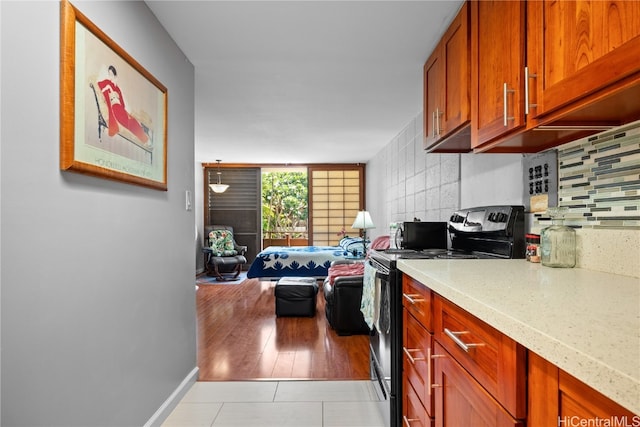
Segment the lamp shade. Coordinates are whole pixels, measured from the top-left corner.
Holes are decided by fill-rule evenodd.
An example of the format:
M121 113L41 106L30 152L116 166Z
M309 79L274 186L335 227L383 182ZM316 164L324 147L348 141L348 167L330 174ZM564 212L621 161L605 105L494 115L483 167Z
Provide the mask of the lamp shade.
M362 210L364 211L359 211L353 223L352 228L357 229L365 229L375 228L375 226L368 211Z
M226 191L228 189L229 185L218 183L216 184L209 184L210 189L214 192L217 193L222 193Z
M224 193L229 187L229 185L223 184L221 182L221 177L220 164L221 160L216 160L218 166L217 173L217 183L213 184L209 184L210 189L215 193Z

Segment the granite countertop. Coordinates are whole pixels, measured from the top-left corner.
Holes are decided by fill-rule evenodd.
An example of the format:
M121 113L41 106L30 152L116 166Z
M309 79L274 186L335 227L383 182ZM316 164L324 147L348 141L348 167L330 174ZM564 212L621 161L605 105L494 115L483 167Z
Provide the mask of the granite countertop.
M561 269L551 268L521 260L400 260L397 265L399 269L560 368L636 414L640 414L640 279L578 268Z

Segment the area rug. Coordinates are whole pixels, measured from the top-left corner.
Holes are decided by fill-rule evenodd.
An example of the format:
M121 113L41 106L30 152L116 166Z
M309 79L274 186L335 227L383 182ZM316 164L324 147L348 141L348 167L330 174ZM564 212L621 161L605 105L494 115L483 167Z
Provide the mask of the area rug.
M239 276L234 280L222 281L218 281L216 277L210 276L203 274L196 277L196 285L236 285L241 283L247 279L246 272L241 272Z

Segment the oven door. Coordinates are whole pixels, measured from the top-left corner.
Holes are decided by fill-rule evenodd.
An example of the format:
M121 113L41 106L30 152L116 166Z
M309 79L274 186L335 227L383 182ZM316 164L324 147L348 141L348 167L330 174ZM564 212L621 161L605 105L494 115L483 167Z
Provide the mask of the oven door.
M391 278L393 277L388 268L372 259L369 261L376 269L376 284L379 301L377 305L378 306L377 319L373 326L370 337L371 357L371 376L375 388L381 401L383 401L383 408L386 419L391 419L391 409L395 406L396 396L392 384L392 360L391 362L392 319L390 294Z

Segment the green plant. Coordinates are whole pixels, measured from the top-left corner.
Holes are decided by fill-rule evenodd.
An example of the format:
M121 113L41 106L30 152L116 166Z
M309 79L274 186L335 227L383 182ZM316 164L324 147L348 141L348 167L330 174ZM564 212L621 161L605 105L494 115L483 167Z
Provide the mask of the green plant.
M308 178L306 172L281 172L262 172L262 218L263 234L271 238L284 238L287 233L293 238L306 237L308 213Z

